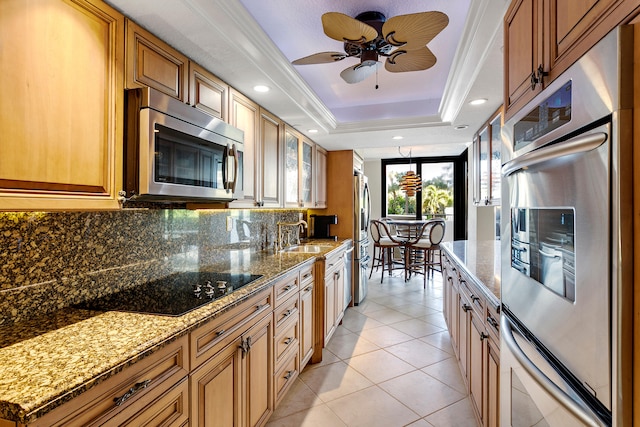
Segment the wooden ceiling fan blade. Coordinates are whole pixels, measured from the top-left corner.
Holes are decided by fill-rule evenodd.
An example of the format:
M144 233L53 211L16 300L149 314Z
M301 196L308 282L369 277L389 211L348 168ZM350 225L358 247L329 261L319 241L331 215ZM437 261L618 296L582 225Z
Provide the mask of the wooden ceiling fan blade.
M379 67L380 63L376 63L373 65L364 65L360 64L346 68L340 74L344 81L350 84L358 83L364 80L373 74L376 70Z
M314 54L292 61L292 65L304 65L315 64L330 63L334 62L339 61L347 57L346 53L334 52L322 52Z
M322 15L322 22L324 31L327 36L331 38L342 42L346 41L350 41L362 43L374 40L378 35L377 30L371 26L355 19L347 15L337 12L329 12Z
M403 15L398 15L387 20L382 27L382 34L386 41L395 46L400 46L407 51L423 47L428 43L448 25L449 19L447 15L438 11L432 11Z
M425 70L435 65L437 60L434 54L425 46L421 49L417 49L406 52L403 50L397 50L389 57L385 63L385 69L390 72L404 72Z

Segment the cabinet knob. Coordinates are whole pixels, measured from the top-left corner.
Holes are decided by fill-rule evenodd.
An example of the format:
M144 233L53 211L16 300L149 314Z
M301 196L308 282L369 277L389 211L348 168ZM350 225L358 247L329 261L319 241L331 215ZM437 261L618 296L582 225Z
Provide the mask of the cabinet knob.
M484 333L485 332L481 332L480 335L480 341L482 341L487 338L489 338L489 335Z
M464 304L463 303L462 308L465 312L467 312L472 309L472 307L466 304Z

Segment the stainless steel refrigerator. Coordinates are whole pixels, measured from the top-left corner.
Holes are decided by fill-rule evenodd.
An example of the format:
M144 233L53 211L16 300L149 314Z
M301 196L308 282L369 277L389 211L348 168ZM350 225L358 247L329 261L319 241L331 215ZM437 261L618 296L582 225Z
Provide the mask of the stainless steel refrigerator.
M371 213L369 191L367 177L357 170L354 174L354 222L353 279L354 293L353 297L354 305L360 304L366 296L367 292L367 271L369 267L370 257L367 250L369 244L368 233L370 214Z

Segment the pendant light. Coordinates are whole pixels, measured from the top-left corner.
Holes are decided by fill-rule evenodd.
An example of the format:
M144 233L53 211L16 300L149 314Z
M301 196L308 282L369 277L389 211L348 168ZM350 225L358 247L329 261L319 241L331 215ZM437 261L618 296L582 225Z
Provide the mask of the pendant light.
M422 182L421 177L414 172L411 168L411 160L412 152L410 148L409 161L409 170L402 177L400 181L400 189L405 192L408 197L415 196L417 191L421 188ZM404 157L400 151L400 147L398 147L399 154Z

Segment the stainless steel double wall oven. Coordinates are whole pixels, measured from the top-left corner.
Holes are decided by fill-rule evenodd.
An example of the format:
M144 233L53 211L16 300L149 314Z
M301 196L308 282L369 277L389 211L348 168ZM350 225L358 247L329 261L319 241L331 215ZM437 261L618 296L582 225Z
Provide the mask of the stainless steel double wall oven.
M501 425L526 426L619 425L630 421L631 365L627 356L631 354L632 294L632 105L633 28L623 27L614 30L560 77L555 80L529 104L505 123L503 137L502 247L501 396Z

